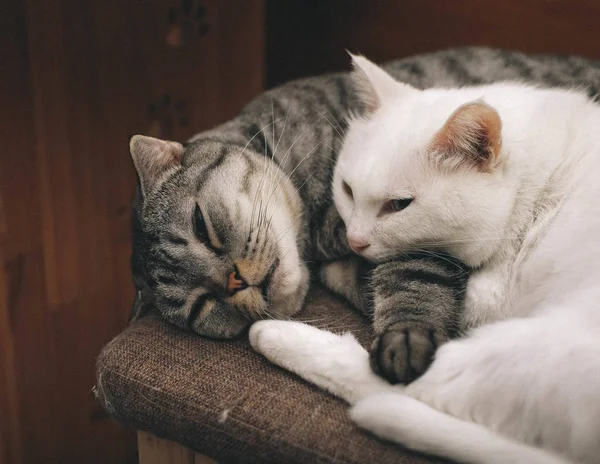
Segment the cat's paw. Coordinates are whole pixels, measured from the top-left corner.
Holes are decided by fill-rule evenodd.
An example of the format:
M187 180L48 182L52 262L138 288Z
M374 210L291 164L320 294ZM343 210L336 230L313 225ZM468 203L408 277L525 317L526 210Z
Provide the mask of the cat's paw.
M257 322L251 327L249 335L251 345L258 352L275 364L297 374L306 380L317 385L352 404L369 394L387 390L392 386L372 373L369 365L367 352L351 334L338 335L303 323L271 320Z
M312 364L317 355L325 356L322 350L328 351L341 337L330 332L299 322L271 320L265 320L254 323L250 329L249 334L250 343L254 350L261 354L274 363L289 370L296 372L308 364Z
M322 330L301 322L274 320L262 320L254 323L251 327L249 333L249 339L252 346L255 350L263 354L273 351L284 349L287 347L297 348L312 340L331 341L341 337L330 332Z
M447 338L441 335L435 329L407 324L395 324L374 339L370 352L370 363L372 368L376 373L392 383L408 384L422 375L428 368L433 360L434 355L438 346L445 342Z

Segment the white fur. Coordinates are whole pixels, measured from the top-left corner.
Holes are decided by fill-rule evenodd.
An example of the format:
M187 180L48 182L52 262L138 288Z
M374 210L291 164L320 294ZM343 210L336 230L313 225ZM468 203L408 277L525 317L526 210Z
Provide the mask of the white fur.
M363 255L377 261L417 247L449 252L476 269L468 285L464 326L475 328L467 338L442 346L428 373L403 390L394 387L393 394L366 399L351 414L358 424L385 438L421 451L473 463L506 462L559 462L600 463L600 209L600 108L583 94L566 90L539 89L519 84L506 83L459 89L435 89L407 92L405 84L392 97L386 81L386 96L368 119L353 119L334 174L334 199L351 235L370 241ZM367 355L357 355L357 347L329 340L336 350L311 352L324 335L313 330L296 334L304 340L298 344L281 325L277 343L259 344L264 329L283 323L265 322L254 330L253 345L267 357L353 403L361 399L346 392L371 392L375 376L366 372ZM448 170L439 168L428 149L433 138L458 106L480 99L498 112L502 122L502 145L497 158L486 172L469 166ZM400 213L382 214L382 207L389 199L413 197L413 203ZM381 75L363 68L375 89ZM343 192L342 180L352 187L353 199Z
M372 394L387 391L392 387L371 371L367 352L362 348L351 334L340 336L327 331L323 331L304 323L285 321L270 320L260 321L252 325L249 336L253 348L274 363L291 371L352 404Z
M439 412L422 402L410 397L410 388L390 385L372 372L368 363L368 354L349 333L341 336L299 322L281 321L260 321L251 326L250 341L254 349L267 357L270 361L295 373L355 406L350 410L350 417L361 427L369 430L381 438L399 442L416 451L440 454L462 462L494 464L564 464L568 462L555 455L519 444L496 434L479 425L470 423Z

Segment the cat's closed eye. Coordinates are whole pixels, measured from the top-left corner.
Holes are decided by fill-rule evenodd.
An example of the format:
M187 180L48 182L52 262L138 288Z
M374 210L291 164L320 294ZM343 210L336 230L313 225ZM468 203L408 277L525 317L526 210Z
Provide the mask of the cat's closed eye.
M397 212L401 211L409 206L412 202L414 198L407 198L403 199L396 199L390 200L386 203L382 209L382 213L388 213Z
M193 221L194 225L194 231L197 238L201 241L205 243L209 242L208 230L200 207L196 204Z
M212 234L209 232L207 224L204 217L201 209L199 205L196 205L194 212L193 220L194 230L195 234L199 241L200 241L217 253L222 253L223 251L222 245L215 233L213 228Z
M353 192L350 186L349 185L346 181L342 181L342 187L345 193L347 194L350 199L353 199Z

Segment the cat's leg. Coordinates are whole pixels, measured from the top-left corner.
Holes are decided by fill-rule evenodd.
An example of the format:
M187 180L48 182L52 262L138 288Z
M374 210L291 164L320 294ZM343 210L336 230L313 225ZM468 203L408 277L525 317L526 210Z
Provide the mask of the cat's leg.
M322 265L320 276L324 285L344 297L363 312L372 315L376 337L370 349L370 362L374 371L393 383L408 383L424 373L430 364L437 348L458 333L462 318L464 289L467 281L468 269L459 262L443 254L409 254L400 259L376 265L370 265L358 257L350 257Z
M567 463L556 455L519 442L531 441L536 444L541 437L539 425L548 425L544 419L536 416L536 420L519 416L525 411L535 415L537 408L527 408L526 397L533 384L517 375L533 371L528 359L523 358L523 370L518 369L515 376L515 356L512 350L523 351L522 345L509 346L509 340L496 339L493 345L498 349L489 349L488 342L469 339L444 345L431 369L421 378L407 387L392 386L373 374L368 365L367 354L351 335L338 336L302 323L279 321L260 321L253 325L249 333L252 346L270 360L356 406L351 410L351 416L357 424L381 437L404 445L418 451L450 458L459 462L489 464L498 464L508 462L520 464L562 464ZM569 439L570 435L551 428L549 436ZM586 424L593 425L595 410L580 419ZM502 331L513 341L515 327ZM496 363L500 358L506 360L509 365L504 367L502 362ZM532 400L548 401L535 395ZM538 411L548 411L540 403ZM494 355L499 355L499 359L490 359ZM480 338L487 339L489 333Z
M467 268L451 257L438 253L426 252L406 255L398 260L373 266L355 255L340 257L350 251L346 240L345 227L333 203L328 210L322 223L311 232L312 254L319 259L338 259L321 264L319 279L329 289L343 297L363 313L373 317L376 336L371 348L371 364L373 369L392 383L408 383L422 374L429 366L437 347L460 332L464 308L464 292L468 274Z
M510 279L512 275L510 260L504 259L497 262L492 262L481 269L473 272L468 280L465 302L465 307L462 317L461 326L466 329L474 328L491 323L504 320L511 317L509 295L511 295L510 286Z
M556 456L566 456L576 462L596 463L600 454L600 444L597 433L600 428L600 403L597 398L600 370L596 369L600 351L600 342L593 331L572 321L542 318L508 320L477 329L470 337L448 343L440 349L430 369L420 378L405 388L403 394L376 395L358 403L350 415L361 426L380 436L419 451L471 463L551 463L566 462Z
M373 295L373 317L376 336L370 351L370 360L373 369L392 383L409 383L424 373L431 363L438 347L458 334L463 310L463 296L468 274L467 268L452 258L439 254L431 255L415 254L393 261L377 265L371 275L371 291Z
M319 272L319 278L322 284L335 293L341 296L357 309L364 314L369 314L372 307L369 280L369 273L373 266L357 256L350 256L334 261L328 262L321 264Z
M359 400L375 393L390 391L399 391L401 387L393 386L372 372L369 365L367 352L351 334L339 335L298 322L269 320L256 322L251 328L249 336L252 347L272 362L298 375L308 381L353 404Z
M347 242L345 225L332 202L318 224L311 228L311 250L309 254L314 260L321 262L318 275L320 282L330 290L346 299L350 304L363 313L367 314L370 308L367 282L365 278L372 267L364 260L353 254Z
M399 393L378 393L358 402L350 411L350 416L357 425L383 439L398 443L412 450L451 459L457 462L472 464L569 464L569 462L551 453L513 441L495 433L483 426L451 416L409 396Z
M309 251L308 254L313 260L321 262L333 261L352 254L352 251L349 246L347 241L345 224L339 215L332 198L328 198L329 205L325 207L324 212L311 220L310 229Z

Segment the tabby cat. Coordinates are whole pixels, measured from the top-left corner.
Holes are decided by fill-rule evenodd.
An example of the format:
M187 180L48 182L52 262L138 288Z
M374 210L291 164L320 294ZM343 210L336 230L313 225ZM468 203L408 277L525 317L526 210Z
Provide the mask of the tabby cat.
M309 283L308 268L322 262L320 276L325 285L349 299L355 306L372 314L377 337L372 348L372 365L393 383L410 381L426 369L437 346L457 333L467 272L464 266L446 256L426 251L400 255L373 268L351 254L344 226L333 203L330 183L349 114L365 111L349 74L337 74L291 82L255 98L234 120L193 137L186 145L136 135L129 143L141 184L134 206L132 267L137 291L134 314L152 306L170 322L208 337L230 338L239 334L254 320L261 318L289 318L301 308ZM486 49L468 48L401 60L385 66L394 77L417 87L475 84L501 79L525 77L531 80L550 83L574 82L568 75L579 72L579 82L586 82L584 67L575 60L562 60L558 66L554 60Z

